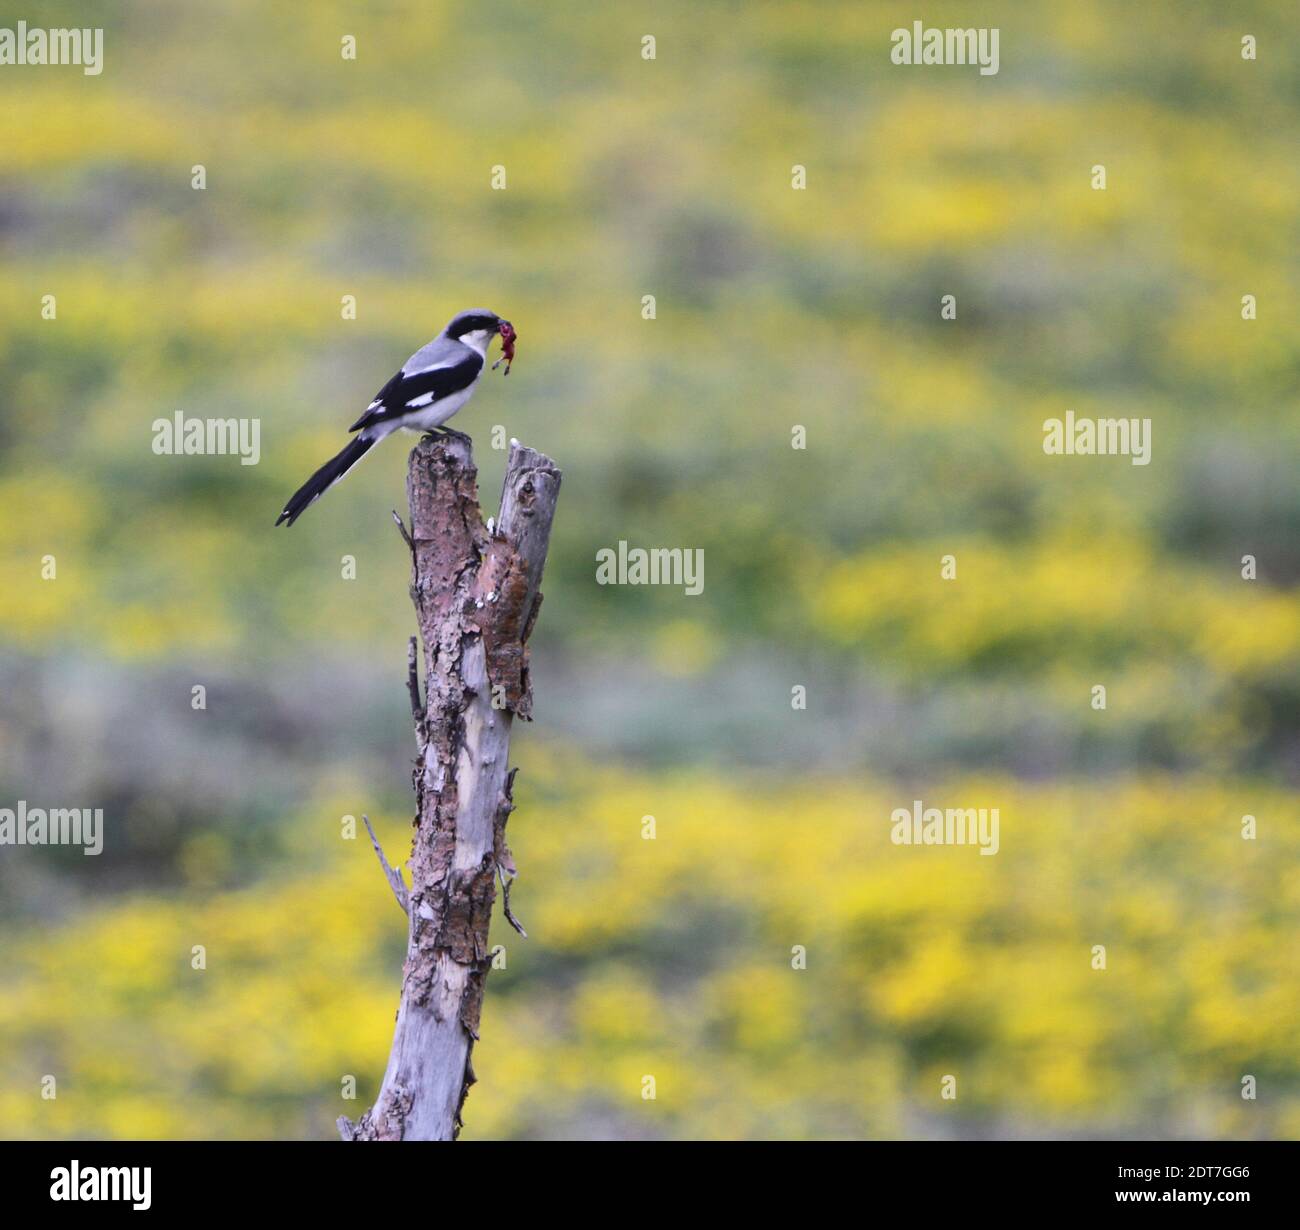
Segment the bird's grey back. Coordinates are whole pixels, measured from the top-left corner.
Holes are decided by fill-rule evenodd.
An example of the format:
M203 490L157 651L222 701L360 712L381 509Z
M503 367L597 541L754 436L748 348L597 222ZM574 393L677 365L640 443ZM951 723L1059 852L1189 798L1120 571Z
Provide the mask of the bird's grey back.
M438 336L414 353L402 367L403 374L407 375L443 366L448 366L462 360L470 349L458 340L448 337L443 333Z

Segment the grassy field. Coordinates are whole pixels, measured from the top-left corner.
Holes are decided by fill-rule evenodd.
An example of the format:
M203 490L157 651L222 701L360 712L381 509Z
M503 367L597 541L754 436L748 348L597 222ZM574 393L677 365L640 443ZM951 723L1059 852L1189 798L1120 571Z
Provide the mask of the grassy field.
M930 6L927 25L999 25L1001 71L891 65L890 32L918 15L898 3L419 4L169 5L146 0L114 11L50 2L43 24L105 24L105 70L0 68L0 801L105 808L106 853L0 849L0 1135L325 1137L373 1096L392 1033L403 929L365 843L339 840L340 816L379 815L390 854L404 846L411 744L404 691L408 557L388 514L402 499L406 446L392 440L289 532L271 530L277 512L401 360L465 305L488 304L520 330L514 374L487 380L456 425L474 435L485 505L494 503L504 461L492 429L548 452L565 472L534 655L537 724L517 732L516 905L530 932L489 981L467 1136L1294 1136L1300 1133L1299 1014L1300 516L1295 217L1300 209L1294 7L1278 3ZM1000 810L1000 853L892 845L890 813L915 801ZM705 591L597 585L595 552L618 543L704 550ZM175 414L261 420L261 461L155 455L152 423ZM1045 419L1149 418L1151 461L1044 455Z

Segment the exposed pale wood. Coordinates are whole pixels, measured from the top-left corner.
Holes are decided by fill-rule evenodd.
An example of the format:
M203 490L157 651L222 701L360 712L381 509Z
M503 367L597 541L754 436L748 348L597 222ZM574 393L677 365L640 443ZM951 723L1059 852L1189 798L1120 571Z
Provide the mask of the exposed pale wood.
M411 453L408 474L413 571L411 589L423 645L426 677L423 702L413 660L407 675L420 753L413 776L417 807L407 898L408 948L393 1044L379 1097L355 1125L340 1118L339 1129L346 1140L443 1140L455 1138L466 1092L474 1079L470 1058L478 1030L489 956L488 929L498 875L505 885L516 871L504 836L514 778L507 765L512 718L532 715L527 643L541 603L540 588L561 476L550 459L513 441L494 530L483 524L477 498L476 473L468 441L449 437L423 439ZM400 878L374 844L396 896Z

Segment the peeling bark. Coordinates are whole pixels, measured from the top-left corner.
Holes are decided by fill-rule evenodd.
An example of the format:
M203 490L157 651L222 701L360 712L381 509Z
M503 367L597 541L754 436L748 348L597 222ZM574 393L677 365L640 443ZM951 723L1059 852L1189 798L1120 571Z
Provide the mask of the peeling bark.
M482 520L477 497L477 475L468 444L455 438L424 438L411 453L408 472L411 531L407 537L412 553L411 595L416 609L426 669L422 701L413 647L407 674L419 753L413 776L416 812L407 900L393 887L408 914L408 946L393 1046L378 1100L355 1124L340 1118L339 1129L346 1140L454 1139L468 1087L474 1080L470 1054L479 1029L489 956L488 933L497 877L502 880L507 920L524 934L509 908L508 885L516 870L504 834L512 803L513 770L506 771L513 716L532 716L527 646L541 600L540 586L561 475L549 458L512 442L497 524L491 532ZM390 870L376 842L380 862L392 884Z

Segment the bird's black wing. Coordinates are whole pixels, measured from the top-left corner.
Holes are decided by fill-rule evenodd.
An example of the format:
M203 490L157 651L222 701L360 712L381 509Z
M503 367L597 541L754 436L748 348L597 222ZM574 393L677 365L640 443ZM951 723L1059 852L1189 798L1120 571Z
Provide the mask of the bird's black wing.
M380 391L370 405L349 430L354 432L377 423L394 419L433 405L450 395L460 392L472 384L482 370L484 360L477 352L466 347L464 356L451 364L409 374L400 370Z

